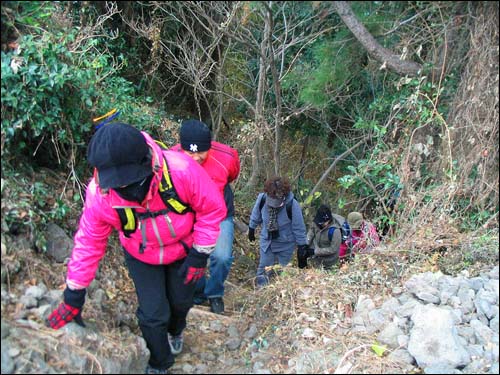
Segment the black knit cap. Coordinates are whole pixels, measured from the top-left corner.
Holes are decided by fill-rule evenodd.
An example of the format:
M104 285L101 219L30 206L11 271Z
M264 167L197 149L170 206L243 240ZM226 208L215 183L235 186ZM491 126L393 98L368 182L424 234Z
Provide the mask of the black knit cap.
M200 121L192 119L194 120L187 120L183 121L181 126L180 133L180 141L182 149L187 151L194 152L201 152L208 151L211 146L211 134L210 130L206 124Z
M319 207L313 220L315 224L319 226L323 225L326 221L331 221L333 217L330 209L326 204L325 206L324 204Z
M135 182L139 181L152 174L152 168L149 153L149 148L144 137L140 131L129 124L119 123L111 123L100 128L93 136L88 146L87 155L89 164L97 169L99 180L99 186L104 189L109 188L115 188L128 185Z

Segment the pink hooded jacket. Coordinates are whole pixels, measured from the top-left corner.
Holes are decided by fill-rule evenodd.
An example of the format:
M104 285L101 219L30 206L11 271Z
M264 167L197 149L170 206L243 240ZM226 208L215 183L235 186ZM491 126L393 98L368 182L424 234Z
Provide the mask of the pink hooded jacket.
M74 246L68 266L67 284L70 289L84 289L93 281L100 261L105 254L108 238L114 229L118 230L121 244L130 255L147 264L169 264L186 257L186 251L180 241L202 253L208 254L214 249L219 233L219 225L226 215L225 203L216 186L203 168L190 157L178 152L162 150L148 134L142 132L152 152L152 168L154 174L149 191L142 205L122 199L113 189L103 190L99 188L95 173L87 188L85 203L78 230L74 239ZM174 212L141 222L141 225L146 225L146 246L143 253L138 252L143 238L139 227L127 239L121 230L121 223L116 208L132 207L138 213L147 212L146 208L153 212L166 208L158 192L158 188L163 172L163 154L166 158L172 183L180 199L191 207L193 211L182 215Z
M380 244L380 239L375 226L372 223L365 220L362 224L361 229L357 230L352 230L352 248L353 252L358 253L368 253L372 251L374 247Z

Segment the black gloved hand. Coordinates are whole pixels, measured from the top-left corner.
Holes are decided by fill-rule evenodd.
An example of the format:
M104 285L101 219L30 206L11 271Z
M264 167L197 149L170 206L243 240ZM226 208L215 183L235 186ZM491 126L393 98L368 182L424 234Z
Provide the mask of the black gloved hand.
M193 248L191 248L184 262L178 271L180 275L184 278L184 284L186 285L191 283L195 283L204 276L205 271L209 255L199 252Z
M248 238L250 242L254 242L255 240L255 229L249 227L248 232Z
M81 326L86 327L81 316L81 312L84 304L86 291L85 289L79 290L72 290L66 287L64 294L64 300L50 315L47 320L49 326L57 330L73 320Z
M299 245L297 250L298 256L300 256L302 258L307 258L313 255L314 255L314 249L308 247L310 246L306 245Z
M314 250L313 249L309 249L308 245L299 245L297 249L297 255L298 267L301 268L305 268L307 265L307 258L312 255L314 254ZM311 253L310 250L313 250L311 255L308 255Z

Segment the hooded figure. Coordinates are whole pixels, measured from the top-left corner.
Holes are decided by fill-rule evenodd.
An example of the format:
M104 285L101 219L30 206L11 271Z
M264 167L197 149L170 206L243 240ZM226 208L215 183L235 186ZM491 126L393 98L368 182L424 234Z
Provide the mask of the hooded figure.
M312 247L313 251L309 252L308 264L314 267L328 269L332 267L349 254L348 247L343 238L342 228L346 220L342 216L332 213L328 205L321 205L318 209L307 234L307 244Z

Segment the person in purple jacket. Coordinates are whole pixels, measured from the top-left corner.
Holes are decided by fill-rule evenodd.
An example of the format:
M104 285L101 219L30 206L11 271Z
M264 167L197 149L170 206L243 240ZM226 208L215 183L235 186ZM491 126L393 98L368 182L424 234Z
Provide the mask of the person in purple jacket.
M258 195L250 217L248 237L252 243L255 239L255 229L260 225L262 226L260 236L260 258L256 278L256 284L259 289L268 283L272 273L265 268L278 263L282 266L286 266L292 259L296 245L300 246L298 252L307 248L306 229L300 205L293 195L288 179L277 176L269 179L265 182L264 191Z

